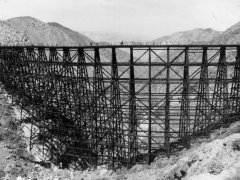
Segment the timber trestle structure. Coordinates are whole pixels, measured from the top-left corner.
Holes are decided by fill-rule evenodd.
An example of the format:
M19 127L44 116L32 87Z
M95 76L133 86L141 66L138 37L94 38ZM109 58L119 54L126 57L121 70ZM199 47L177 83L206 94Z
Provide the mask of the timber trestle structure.
M190 148L190 140L194 137L201 135L208 135L214 127L238 120L240 109L240 46L235 45L133 45L124 46L100 46L72 47L24 46L0 47L0 80L3 87L12 96L14 103L21 108L22 116L22 121L29 129L29 146L31 150L37 147L38 152L43 160L48 160L65 168L73 165L77 167L86 168L105 164L114 169L123 166L131 167L138 162L146 160L150 163L156 154L161 153L168 157L179 148Z

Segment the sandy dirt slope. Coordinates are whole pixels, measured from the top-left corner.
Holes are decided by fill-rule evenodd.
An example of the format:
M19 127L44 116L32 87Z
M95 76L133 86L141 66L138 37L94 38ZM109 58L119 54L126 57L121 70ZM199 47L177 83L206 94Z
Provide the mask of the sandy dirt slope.
M166 158L157 158L153 164L149 166L147 165L137 165L130 169L120 172L115 173L104 168L100 168L94 171L76 172L75 175L75 179L103 180L112 179L116 179L121 180L125 179L138 180L177 180L181 179L190 180L235 180L240 179L240 122L232 124L229 128L222 128L216 131L208 138L197 139L192 142L192 148L188 150L183 150L176 155L171 157L170 159Z
M33 163L29 162L34 158L31 154L27 152L26 147L26 143L22 135L22 133L18 127L17 121L16 121L13 107L8 103L8 100L5 93L1 90L0 91L0 146L0 177L3 179L14 179L19 176L26 177L31 171L34 167Z

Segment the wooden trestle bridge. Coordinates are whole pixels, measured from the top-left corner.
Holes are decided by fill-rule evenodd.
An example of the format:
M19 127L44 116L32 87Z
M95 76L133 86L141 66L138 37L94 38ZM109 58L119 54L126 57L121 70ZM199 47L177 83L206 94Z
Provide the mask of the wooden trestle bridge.
M44 160L49 160L57 164L61 164L63 168L73 164L79 167L84 168L105 164L114 169L121 166L126 166L130 167L143 159L147 159L150 164L156 153L162 153L168 157L179 148L189 147L191 138L201 135L207 135L216 127L238 120L240 109L240 45L126 45L114 46L59 47L45 46L0 46L0 80L3 86L12 97L14 101L22 110L22 123L31 124L29 141L31 150L37 145Z

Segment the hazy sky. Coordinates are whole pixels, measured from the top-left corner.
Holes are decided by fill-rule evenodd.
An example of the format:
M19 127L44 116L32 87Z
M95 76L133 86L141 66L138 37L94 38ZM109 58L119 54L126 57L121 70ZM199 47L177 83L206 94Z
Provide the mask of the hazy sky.
M240 0L0 0L0 19L4 20L12 17L21 16L31 16L39 19L45 22L58 22L77 31L112 31L130 34L143 35L153 39L163 35L167 35L174 32L192 29L200 27L205 28L209 27L218 30L224 30L230 26L240 21Z

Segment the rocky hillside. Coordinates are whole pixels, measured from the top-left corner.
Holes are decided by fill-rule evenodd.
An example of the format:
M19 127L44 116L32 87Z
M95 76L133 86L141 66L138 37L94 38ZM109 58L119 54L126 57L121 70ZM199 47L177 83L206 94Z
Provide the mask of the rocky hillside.
M219 37L214 38L212 41L213 44L239 44L240 42L240 22L237 23L229 28L218 36Z
M186 44L190 43L197 44L201 44L210 42L211 40L217 37L222 33L214 30L210 28L204 29L198 28L193 30L178 32L174 33L168 36L164 36L157 39L153 41L156 44L162 43L179 44Z
M20 31L18 30L13 29L13 28L10 23L9 23L5 21L0 21L0 44L5 45L24 44L22 45L30 44L31 42L31 41L25 32L21 30Z
M210 28L204 29L199 28L188 31L185 31L174 33L170 35L161 37L151 42L158 43L167 43L165 42L172 44L186 44L190 43L195 44L206 44L204 43L213 44L239 44L240 42L240 22L238 22L226 30L222 32L218 31L216 31Z
M56 23L45 23L41 21L31 17L15 17L17 18L12 18L5 21L0 21L0 43L4 45L14 45L19 44L24 45L28 45L32 44L37 45L41 44L58 45L77 45L81 44L84 45L88 45L91 40L85 36L81 34Z
M185 149L168 158L159 156L150 166L138 164L128 170L124 170L117 172L110 171L103 167L99 167L98 169L93 171L75 172L76 179L97 180L103 179L106 180L172 180L240 180L240 162L239 164L240 157L240 123L238 122L233 124L228 128L222 128L213 132L209 138L193 139L191 149Z
M90 169L84 171L62 170L55 167L50 169L35 165L35 167L28 170L22 165L19 166L25 169L25 174L15 172L16 165L14 166L8 166L3 170L3 174L6 177L19 177L23 178L23 174L28 179L47 179L51 180L58 179L70 180L68 179L81 180L144 180L218 180L240 180L240 174L240 123L236 122L227 128L222 128L212 133L209 138L200 138L192 140L192 144L190 149L185 149L172 155L169 159L165 157L158 156L151 165L138 164L128 170L126 169L120 169L115 172L106 168L105 166L99 166L96 170Z
M49 25L56 28L61 31L68 35L70 38L76 42L76 44L81 45L89 45L91 41L93 44L93 41L86 36L68 28L61 25L61 24L55 22L51 22L47 24Z

